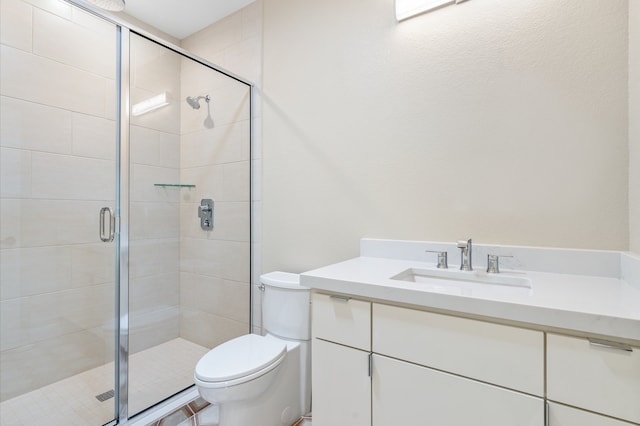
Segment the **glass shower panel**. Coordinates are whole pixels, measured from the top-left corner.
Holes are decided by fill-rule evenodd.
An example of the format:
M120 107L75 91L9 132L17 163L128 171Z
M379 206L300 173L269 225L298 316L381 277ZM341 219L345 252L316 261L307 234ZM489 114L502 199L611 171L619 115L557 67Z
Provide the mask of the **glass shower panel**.
M129 416L133 415L192 385L195 364L210 348L249 331L250 299L250 87L198 62L140 36L131 34L131 126L130 130L131 184L129 308ZM212 199L213 205L212 229L204 230L200 225L199 208L202 199Z
M0 92L0 226L0 424L101 425L114 419L114 361L116 276L115 271L116 247L114 241L102 242L99 237L99 212L104 207L115 209L117 164L116 95L117 30L115 26L67 4L57 1L2 1ZM105 210L105 233L109 232Z

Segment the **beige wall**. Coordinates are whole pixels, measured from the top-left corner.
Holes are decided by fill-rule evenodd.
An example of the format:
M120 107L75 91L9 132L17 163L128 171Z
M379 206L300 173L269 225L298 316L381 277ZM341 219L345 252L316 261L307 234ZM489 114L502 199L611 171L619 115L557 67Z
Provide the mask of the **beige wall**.
M301 271L358 255L358 239L368 237L448 241L469 237L483 243L606 249L628 248L627 87L628 1L567 0L470 1L396 24L391 0L328 0L320 2L273 0L264 5L264 61L263 270Z
M640 2L631 0L629 4L629 206L630 250L640 254Z

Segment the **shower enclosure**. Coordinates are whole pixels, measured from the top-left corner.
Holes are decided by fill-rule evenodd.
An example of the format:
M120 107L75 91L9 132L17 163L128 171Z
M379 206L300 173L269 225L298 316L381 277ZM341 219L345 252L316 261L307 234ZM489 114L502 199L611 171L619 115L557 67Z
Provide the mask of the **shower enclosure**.
M93 9L58 0L2 0L0 95L0 275L0 424L99 425L124 421L192 385L195 362L212 346L250 331L250 186L251 84L158 39ZM204 199L213 200L210 211L200 203Z

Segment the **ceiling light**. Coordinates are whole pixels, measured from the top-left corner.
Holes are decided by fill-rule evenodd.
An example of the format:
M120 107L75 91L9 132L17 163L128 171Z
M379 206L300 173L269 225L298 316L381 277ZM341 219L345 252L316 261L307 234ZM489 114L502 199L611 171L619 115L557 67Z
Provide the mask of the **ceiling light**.
M167 92L164 92L135 104L131 108L131 114L134 116L139 116L147 113L156 109L160 108L169 104L168 96Z
M464 2L465 0L395 0L396 20L401 21L414 16L447 6Z
M111 11L122 11L125 6L125 0L85 0L89 3L106 10Z

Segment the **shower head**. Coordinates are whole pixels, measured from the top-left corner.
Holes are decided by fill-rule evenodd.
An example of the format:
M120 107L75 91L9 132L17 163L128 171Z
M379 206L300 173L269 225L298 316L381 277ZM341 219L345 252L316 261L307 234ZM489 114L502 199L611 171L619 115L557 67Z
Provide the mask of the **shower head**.
M210 102L210 98L209 95L205 95L207 96L202 96L194 97L190 96L186 97L186 102L194 109L199 109L200 107L200 99L204 99L208 103Z

